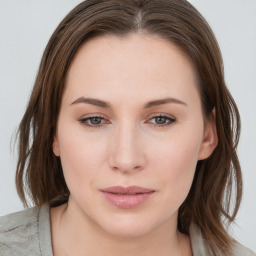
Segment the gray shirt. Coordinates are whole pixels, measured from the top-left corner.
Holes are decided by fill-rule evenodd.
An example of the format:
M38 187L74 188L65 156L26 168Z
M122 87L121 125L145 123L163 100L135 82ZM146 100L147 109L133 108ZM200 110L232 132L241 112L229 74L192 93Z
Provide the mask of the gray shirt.
M35 207L28 209L2 217L0 217L0 256L53 256L51 238L50 215L50 210L49 205L46 204L41 207ZM191 225L190 232L190 237L194 256L207 256L211 254L199 230L195 225ZM233 248L234 256L256 256L252 251L238 243L236 243Z

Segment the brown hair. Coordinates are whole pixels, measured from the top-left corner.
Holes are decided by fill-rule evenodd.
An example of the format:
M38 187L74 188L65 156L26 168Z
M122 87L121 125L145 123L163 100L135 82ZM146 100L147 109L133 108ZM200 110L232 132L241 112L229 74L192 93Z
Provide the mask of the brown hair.
M230 224L234 220L240 204L242 191L242 180L240 167L236 152L240 129L240 119L236 105L225 84L222 57L216 40L208 24L198 11L189 2L183 0L88 0L81 3L66 16L57 28L50 39L42 58L39 70L27 108L18 130L19 144L19 155L16 176L16 184L18 193L23 203L27 205L26 193L30 197L35 205L41 205L47 202L53 205L57 205L68 200L69 192L62 171L60 160L53 154L52 147L67 71L72 59L80 46L91 38L108 34L124 37L129 33L136 32L141 32L162 37L177 45L191 60L195 69L205 117L209 116L215 107L218 139L218 145L209 158L198 162L192 186L188 196L179 210L178 223L179 231L189 235L189 227L192 221L197 224L212 250L214 255L227 255L231 252L232 240L226 231L224 223Z

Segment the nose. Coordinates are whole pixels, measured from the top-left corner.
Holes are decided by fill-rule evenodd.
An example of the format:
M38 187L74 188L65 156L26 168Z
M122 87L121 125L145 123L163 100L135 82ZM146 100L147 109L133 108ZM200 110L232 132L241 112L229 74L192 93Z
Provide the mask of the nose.
M109 159L110 165L113 170L118 171L125 173L133 173L139 171L143 169L145 165L145 157L143 147L142 139L140 134L138 130L135 125L125 124L120 125L114 129L113 133L110 140L110 145L111 151Z

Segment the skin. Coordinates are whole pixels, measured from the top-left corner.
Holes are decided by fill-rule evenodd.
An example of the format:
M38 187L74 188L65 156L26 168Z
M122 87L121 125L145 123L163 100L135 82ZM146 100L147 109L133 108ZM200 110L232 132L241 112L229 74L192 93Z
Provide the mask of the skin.
M192 184L197 161L209 157L217 144L217 138L214 118L204 120L200 98L192 64L184 54L173 44L156 36L139 33L133 33L122 39L115 36L107 36L95 38L83 45L73 59L66 78L66 88L63 96L53 148L55 155L60 157L66 182L71 193L68 204L51 209L51 214L54 255L162 255L193 255L189 238L177 232L177 219L178 209L185 199ZM116 185L125 187L135 185L155 190L154 194L142 204L132 209L121 209L109 203L99 190ZM98 99L109 103L110 109L76 101L81 97ZM144 105L151 101L173 97L173 102L152 106L145 109ZM90 127L85 124L93 125L91 119L81 123L81 119L100 115L104 119L97 119L100 127ZM163 118L161 123L156 117L161 114L170 118Z

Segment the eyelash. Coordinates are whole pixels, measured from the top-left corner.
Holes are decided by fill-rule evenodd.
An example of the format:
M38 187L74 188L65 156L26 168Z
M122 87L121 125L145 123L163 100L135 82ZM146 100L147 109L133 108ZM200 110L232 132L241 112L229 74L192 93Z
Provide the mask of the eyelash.
M168 123L162 124L151 124L155 127L158 127L163 128L173 124L175 121L176 123L176 118L173 117L168 115L160 114L158 115L153 116L148 120L159 118L167 118L165 119L169 122ZM94 118L101 118L101 120L104 120L105 118L99 115L95 115L97 116L93 116L79 119L79 122L90 128L100 128L107 124L105 124L91 125L87 123L88 121L93 119Z

